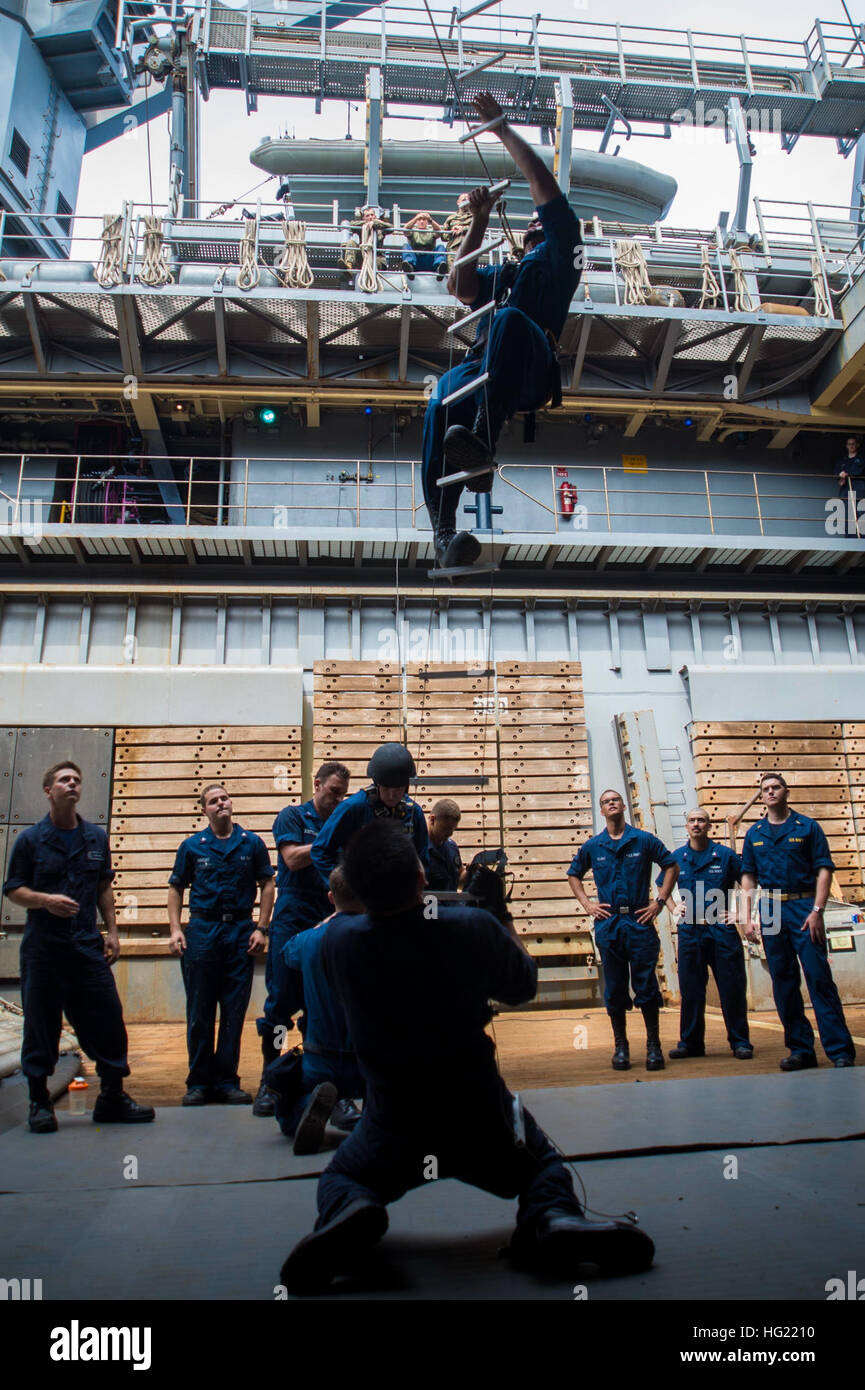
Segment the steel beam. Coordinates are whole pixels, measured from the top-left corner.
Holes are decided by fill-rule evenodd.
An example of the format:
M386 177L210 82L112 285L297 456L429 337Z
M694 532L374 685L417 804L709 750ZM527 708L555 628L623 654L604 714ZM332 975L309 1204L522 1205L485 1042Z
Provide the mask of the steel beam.
M655 378L651 389L653 393L662 394L664 391L676 348L684 326L680 320L672 319L668 323L656 369Z
M571 170L574 116L573 92L570 77L563 75L556 81L556 138L554 154L554 176L566 197L569 195Z
M228 376L229 372L225 305L220 295L215 294L213 298L214 324L214 330L219 376L224 378Z
M36 297L33 293L25 292L21 295L28 330L36 363L38 374L44 378L47 374L47 368L41 333L34 301Z
M306 307L307 349L307 376L312 381L318 381L320 374L320 307L318 301L309 300Z
M379 204L382 150L382 76L380 67L373 67L368 72L366 81L367 109L365 155L365 168L366 200L369 205Z

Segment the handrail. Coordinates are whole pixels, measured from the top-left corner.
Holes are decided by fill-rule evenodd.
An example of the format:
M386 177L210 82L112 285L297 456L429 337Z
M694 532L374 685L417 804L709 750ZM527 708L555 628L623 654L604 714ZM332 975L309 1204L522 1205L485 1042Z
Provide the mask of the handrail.
M169 459L177 483L185 488L183 526L167 526L157 479L133 472L134 460L110 455L75 455L73 476L63 481L52 471L39 471L39 454L0 455L0 469L18 467L14 517L37 505L41 531L53 525L66 529L61 510L86 534L95 525L154 525L162 535L201 525L246 529L305 530L314 525L361 528L373 512L379 529L381 514L408 514L412 525L426 526L417 458L394 459L387 480L365 481L368 459L305 457L286 459L236 458L230 462L236 476L224 477L214 501L216 473L225 460L218 455ZM501 464L500 482L523 501L517 513L506 508L502 534L563 534L567 529L645 532L658 524L687 523L689 535L747 536L749 527L763 538L832 534L827 525L828 506L837 493L837 477L829 473L786 473L754 469L654 468L647 474L633 474L608 463L568 465L568 479L578 487L574 518L560 526L556 473L561 464ZM315 476L304 479L258 478L255 471L288 463L314 465L332 474L341 464L347 480L330 484ZM124 484L122 502L108 492L119 481ZM120 465L112 477L100 463Z

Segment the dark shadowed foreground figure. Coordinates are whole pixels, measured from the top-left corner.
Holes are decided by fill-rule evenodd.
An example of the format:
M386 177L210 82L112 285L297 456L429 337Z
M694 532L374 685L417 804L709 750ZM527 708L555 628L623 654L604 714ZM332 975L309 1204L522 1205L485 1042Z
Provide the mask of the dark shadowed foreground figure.
M282 1267L282 1282L292 1294L323 1293L334 1276L351 1271L387 1230L386 1205L433 1177L454 1177L504 1198L519 1198L517 1225L508 1252L515 1265L570 1276L584 1261L616 1274L646 1270L655 1250L647 1235L626 1222L588 1222L574 1194L572 1181L554 1147L527 1112L515 1116L515 1101L499 1076L493 1043L484 1030L491 1017L490 998L516 1006L535 995L538 969L511 931L480 908L438 908L423 900L424 873L410 838L385 821L363 827L345 849L344 868L347 882L368 913L330 923L321 954L324 971L342 1001L368 1094L362 1118L319 1180L316 1230L297 1245ZM443 1009L449 1026L441 1030Z

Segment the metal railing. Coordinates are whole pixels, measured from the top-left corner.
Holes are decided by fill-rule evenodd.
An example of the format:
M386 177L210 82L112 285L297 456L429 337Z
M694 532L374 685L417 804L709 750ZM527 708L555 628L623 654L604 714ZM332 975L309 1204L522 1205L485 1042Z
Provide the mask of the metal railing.
M178 501L168 505L160 494L160 482L149 470L155 459L121 459L91 455L54 456L56 467L45 470L45 455L0 455L0 535L37 519L41 527L90 526L167 527L168 506L182 507L185 526L320 533L322 529L377 529L393 538L400 530L428 530L418 459L301 458L223 458L215 457L159 459L170 467ZM865 535L865 514L857 520L854 506L838 513L838 478L831 474L715 469L599 465L524 464L504 462L499 471L505 505L501 535L607 533L671 533L681 526L685 545L701 536L764 537ZM263 476L267 471L280 470L318 470L318 475L291 479ZM566 510L561 491L563 480L577 488Z
M502 5L459 24L457 8L431 8L445 52L457 68L468 67L482 54L500 49L511 62L540 71L543 57L585 55L594 60L598 74L659 80L686 74L698 86L723 72L724 79L747 90L755 78L783 90L797 89L787 74L803 72L816 61L807 41L722 34L718 32L572 20L535 13L514 13ZM391 2L354 17L341 27L328 29L328 3L322 0L317 23L298 24L301 7L287 3L279 12L256 10L251 0L245 11L213 13L210 0L204 0L202 33L204 49L227 51L308 51L321 57L348 58L357 53L383 63L414 48L426 50L435 43L424 8ZM196 3L185 8L198 11L203 7Z
M749 246L737 251L754 305L760 309L760 276L771 277L770 299L813 311L812 256L818 260L821 288L830 307L848 291L865 269L865 227L845 217L843 207L753 198L758 230ZM719 284L724 312L735 307L735 278L730 252L718 227L706 231L604 221L594 218L585 223L586 271L577 297L623 304L622 283L616 268L616 241L626 239L640 242L652 282L682 290L686 307L698 306L701 286L701 253L704 246ZM166 260L176 285L184 266L213 267L214 273L239 266L239 250L245 226L254 219L254 264L270 272L284 245L282 230L285 205L258 200L248 219L224 213L225 204L201 203L202 215L195 218L169 218L164 207L154 209L164 217ZM0 212L0 250L7 279L20 278L38 286L46 273L55 284L63 276L57 267L69 256L70 279L94 284L102 245L102 217L75 213L63 218ZM304 212L320 214L322 220L305 223L308 261L320 284L334 287L334 272L340 268L342 248L350 233L336 201L326 204L302 204ZM144 256L144 219L152 210L150 205L124 201L121 210L121 281L132 285L139 279ZM403 293L406 283L399 270L404 238L401 225L418 210L430 211L441 222L450 210L405 208L395 203L390 211L395 229L383 240L389 289ZM14 216L15 225L32 232L33 241L52 245L55 255L46 255L20 248L21 238L7 235ZM508 247L488 252L491 262L500 262ZM275 274L264 280L270 289L280 289ZM449 298L444 282L438 282L442 298ZM219 218L208 217L208 208L223 213ZM511 219L518 231L522 219Z

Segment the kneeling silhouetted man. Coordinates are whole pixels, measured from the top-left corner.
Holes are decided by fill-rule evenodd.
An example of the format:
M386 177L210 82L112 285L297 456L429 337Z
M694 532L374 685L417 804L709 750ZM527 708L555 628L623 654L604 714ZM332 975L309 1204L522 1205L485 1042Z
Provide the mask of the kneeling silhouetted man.
M331 921L322 945L323 970L342 1001L368 1094L362 1117L319 1180L316 1230L296 1246L283 1265L282 1282L292 1294L323 1293L334 1276L351 1271L387 1230L386 1205L432 1177L454 1177L502 1197L519 1197L517 1224L508 1253L519 1266L570 1276L584 1261L611 1273L637 1272L650 1266L655 1248L646 1234L625 1222L594 1223L586 1220L561 1157L527 1111L515 1127L514 1099L499 1076L493 1043L484 1030L491 1017L490 998L515 1006L534 996L538 969L515 935L484 909L442 907L434 920L424 902L424 873L413 844L401 830L379 820L361 829L346 847L343 864L348 887L366 907L366 915Z

